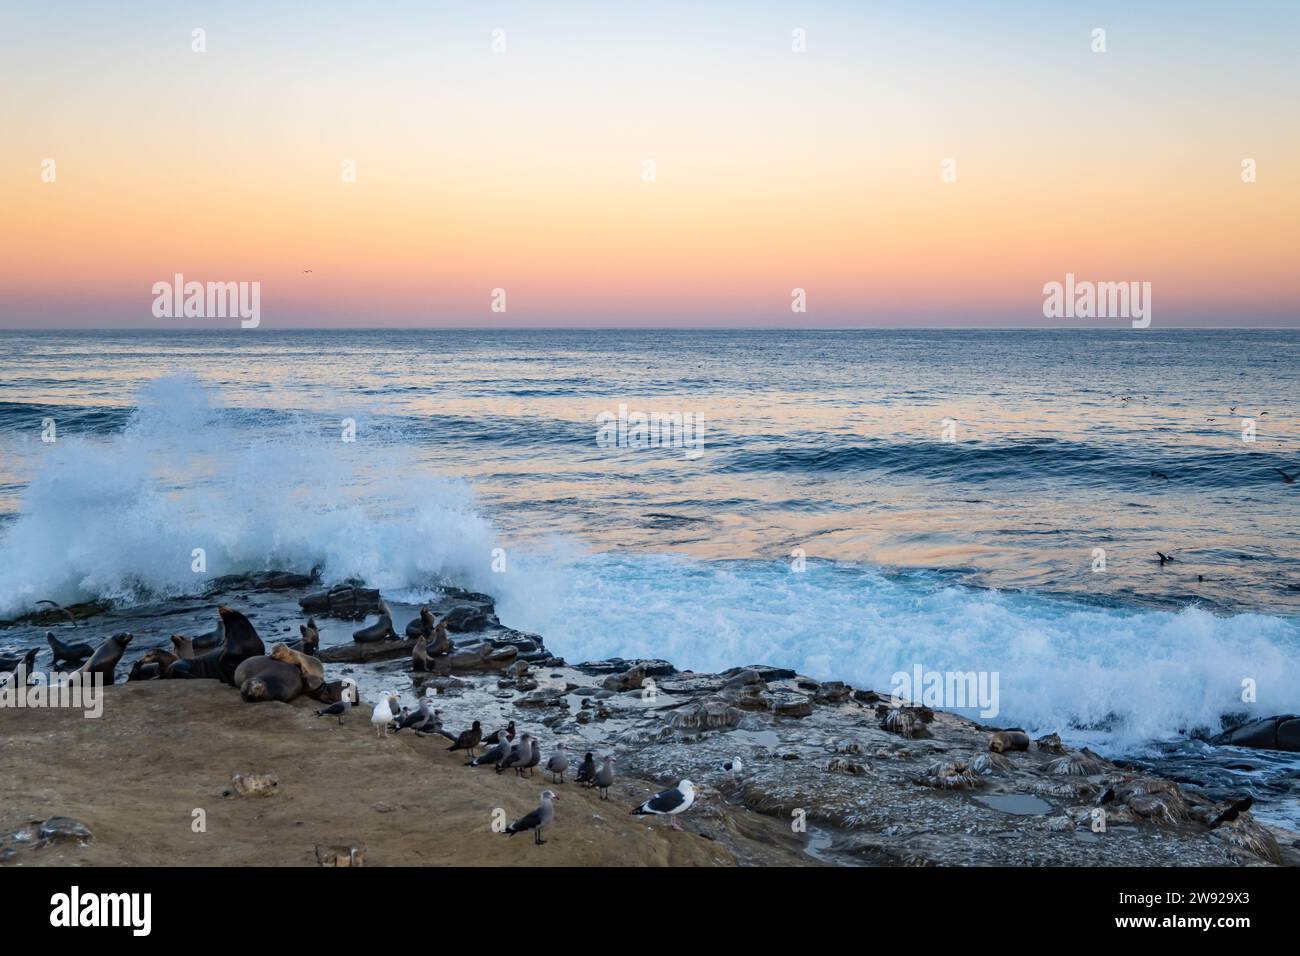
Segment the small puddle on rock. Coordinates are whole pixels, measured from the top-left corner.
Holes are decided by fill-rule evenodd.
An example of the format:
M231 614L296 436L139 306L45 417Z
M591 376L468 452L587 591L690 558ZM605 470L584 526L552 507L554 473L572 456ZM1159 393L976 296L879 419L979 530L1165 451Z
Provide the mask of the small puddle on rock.
M1052 812L1053 808L1051 804L1035 796L1027 794L990 794L975 796L975 800L988 807L1006 813L1016 815L1040 815Z
M732 730L731 737L745 743L757 746L772 748L778 747L781 742L779 735L772 731L762 731Z

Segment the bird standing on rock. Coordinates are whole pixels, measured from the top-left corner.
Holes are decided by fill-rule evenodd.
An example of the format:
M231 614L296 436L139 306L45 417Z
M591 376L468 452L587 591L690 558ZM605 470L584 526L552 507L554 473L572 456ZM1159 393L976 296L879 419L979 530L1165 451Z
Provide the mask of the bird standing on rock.
M631 811L633 815L667 815L673 829L682 829L675 819L677 815L686 811L693 805L695 793L692 781L682 780L677 787L662 791Z
M449 751L468 750L472 760L474 752L482 737L480 721L475 720L469 730L462 732L448 749Z
M531 741L531 745L527 756L521 755L521 759L517 767L518 774L522 776L524 770L527 770L529 778L533 776L533 770L540 762L540 748L538 740L534 737Z
M603 764L594 775L588 786L600 789L601 799L608 799L608 789L612 785L614 778L613 765L615 761L614 755L607 755L604 759Z
M396 694L383 696L372 709L371 722L376 729L379 735L386 737L388 733L389 725L393 722L397 715L395 711L398 699Z
M564 744L561 742L556 744L555 750L548 760L546 768L552 775L553 782L557 782L555 778L558 774L558 783L563 784L564 782L563 776L568 766L568 759L565 750Z
M542 837L542 829L552 823L554 816L553 802L559 798L549 789L542 792L540 806L530 813L508 825L504 832L510 835L531 830L535 833L535 844L540 845L546 842Z

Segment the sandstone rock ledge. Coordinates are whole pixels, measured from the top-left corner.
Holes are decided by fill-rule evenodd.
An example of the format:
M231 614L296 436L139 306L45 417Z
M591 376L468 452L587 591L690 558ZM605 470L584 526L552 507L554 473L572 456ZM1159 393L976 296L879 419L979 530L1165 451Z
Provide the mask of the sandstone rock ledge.
M552 787L561 795L556 823L544 846L534 846L529 836L510 837L490 831L492 810L500 807L510 820L533 808L546 782L540 771L531 781L464 767L462 754L446 752L446 739L405 734L377 740L363 705L343 725L313 716L314 701L244 705L234 688L207 681L148 681L108 687L103 718L87 719L72 710L9 710L0 715L8 770L0 778L0 850L7 865L320 865L318 848L362 846L366 865L734 865L735 857L721 843L697 832L676 832L628 814L653 784L625 777L606 800L572 783ZM770 827L753 845L753 852L769 862L809 862L796 839ZM67 816L89 828L92 839L25 842L33 822ZM278 783L269 797L240 796L230 784L235 773L272 774ZM193 810L205 809L207 833L192 832Z

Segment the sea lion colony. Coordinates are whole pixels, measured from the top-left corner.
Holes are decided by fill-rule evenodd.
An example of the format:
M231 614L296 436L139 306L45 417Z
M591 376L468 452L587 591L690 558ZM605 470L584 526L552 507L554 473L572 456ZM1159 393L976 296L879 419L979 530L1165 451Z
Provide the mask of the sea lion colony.
M1187 797L1171 782L1121 770L1089 751L1065 748L1055 733L1033 740L1022 729L992 730L984 753L936 763L916 774L915 785L942 790L978 788L984 779L1011 771L1011 754L1043 753L1044 771L1059 779L1106 775L1094 800L1116 822L1201 823L1209 830L1227 826L1231 844L1270 862L1278 862L1280 851L1270 833L1252 820L1248 801L1234 800L1224 807L1198 797ZM215 679L237 688L243 701L291 701L306 695L325 705L315 712L343 723L359 700L352 680L326 681L324 663L308 651L319 648L319 636L314 617L301 627L297 647L276 643L268 653L254 626L244 614L222 605L215 630L196 639L172 635L172 651L155 647L133 663L128 679ZM562 785L569 763L562 742L554 746L545 762L537 733L516 733L515 722L487 731L477 719L459 734L444 728L442 713L422 697L413 711L403 707L395 694L376 702L370 718L381 734L411 729L418 736L439 736L449 741L448 751L466 753L466 768L493 767L498 776L511 769L516 777L531 779L539 766L551 775L552 786ZM82 662L74 673L99 673L109 685L133 636L116 633L92 651L88 644L63 644L52 633L46 636L55 661ZM411 653L412 670L434 671L454 651L445 626L425 606L404 631L417 642ZM665 816L676 830L678 816L693 807L700 793L687 778L631 809L632 814ZM902 738L925 738L936 713L924 707L888 706L878 704L879 727ZM615 756L588 751L576 771L576 780L606 798L614 781ZM556 795L547 789L537 809L509 824L502 833L534 832L535 844L545 844L541 832L554 821ZM398 640L388 605L379 601L379 622L352 635L358 645ZM741 706L753 687L744 671L730 682L733 701ZM20 658L0 659L0 671L33 667L35 649ZM846 755L833 758L826 770L869 771ZM728 763L730 776L739 775L739 760Z

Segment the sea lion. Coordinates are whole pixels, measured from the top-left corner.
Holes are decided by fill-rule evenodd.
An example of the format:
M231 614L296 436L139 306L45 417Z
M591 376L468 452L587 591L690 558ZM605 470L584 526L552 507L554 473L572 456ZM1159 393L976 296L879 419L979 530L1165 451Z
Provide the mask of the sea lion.
M445 621L439 621L428 644L428 652L431 657L445 655L451 653L451 644Z
M165 669L155 662L146 662L142 659L137 659L132 665L127 678L127 682L161 679L164 675Z
M304 689L301 670L298 665L268 656L255 656L243 660L235 670L233 682L239 689L242 698L248 702L273 701L290 702L303 694Z
M156 665L158 676L164 674L169 666L179 659L176 655L161 648L153 648L142 655L137 664L152 664Z
M243 614L223 605L219 610L224 640L222 646L190 660L178 660L167 669L166 676L170 678L216 679L236 687L234 679L236 669L245 659L265 655L265 647L252 624Z
M304 691L309 694L318 691L324 683L324 677L325 673L323 663L317 658L292 649L283 644L275 644L269 655L273 659L299 667L303 683Z
M301 643L301 649L304 654L312 655L316 655L319 645L319 634L313 623L304 625L300 625Z
M434 667L428 652L428 643L426 637L420 636L415 646L412 651L411 666L413 671L432 671Z
M183 635L173 634L170 639L175 649L175 655L178 659L187 660L193 660L195 656L194 641L190 638Z
M353 633L353 640L360 643L372 643L387 640L400 640L393 628L391 612L386 602L381 601L379 605L380 611L380 619L374 624Z
M121 632L110 637L96 649L90 658L75 673L86 675L97 673L102 674L106 684L114 684L116 667L134 636L129 633Z
M1030 737L1020 729L996 732L991 737L989 743L989 750L998 754L1016 751L1028 751L1030 743Z
M94 650L90 644L86 643L65 644L56 637L53 631L47 631L46 639L53 653L53 663L64 661L74 666L79 666L92 655Z
M209 650L221 647L224 643L225 637L224 621L219 618L218 626L212 631L194 638L192 642L195 650Z
M418 618L409 622L405 629L407 638L432 637L434 630L434 618L427 605L420 608Z
M17 672L20 668L26 676L25 684L32 684L32 677L35 659L39 650L33 647L21 656L7 656L0 659L0 673L11 672Z

